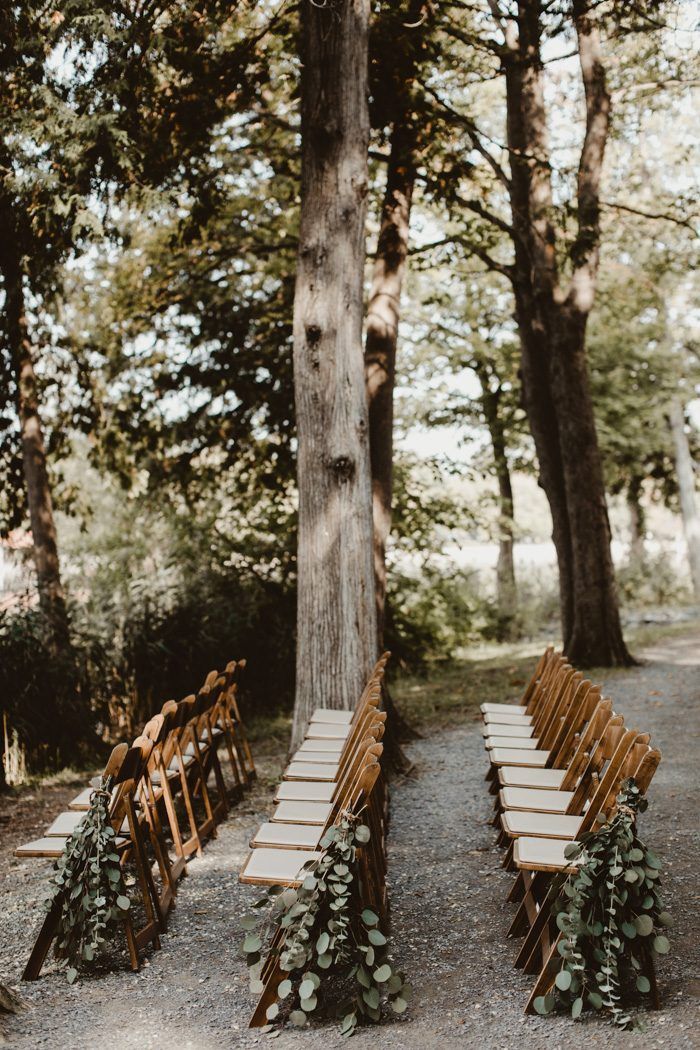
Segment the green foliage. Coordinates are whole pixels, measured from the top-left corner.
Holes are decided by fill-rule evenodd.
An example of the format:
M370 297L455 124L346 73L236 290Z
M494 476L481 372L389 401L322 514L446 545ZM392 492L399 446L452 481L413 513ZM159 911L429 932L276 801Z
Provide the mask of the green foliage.
M306 864L303 881L298 889L273 887L254 907L267 910L262 923L257 915L245 916L241 923L247 932L243 945L251 978L251 991L262 992L261 971L272 954L285 974L276 991L282 1006L275 1002L267 1009L268 1022L287 1020L302 1027L311 1016L334 1014L340 1021L341 1035L351 1036L360 1021L380 1022L384 1002L397 1014L405 1012L410 993L402 974L395 970L388 956L388 941L379 924L379 917L360 901L357 847L366 846L371 838L369 828L347 813L322 839L319 859ZM264 948L271 929L281 927L285 934L281 948Z
M649 961L656 955L669 952L669 942L661 930L670 924L670 915L662 909L659 892L661 862L636 834L636 815L647 806L632 778L622 785L615 817L601 828L568 845L565 852L569 860L577 864L576 870L558 882L559 894L555 908L557 926L562 935L558 948L563 963L556 977L554 992L534 1001L535 1010L544 1014L551 1012L557 1000L577 1019L586 1006L609 1012L614 1024L624 1029L634 1025L627 1006L634 993L649 994L651 987L647 974Z
M130 903L115 842L116 834L109 820L110 780L104 780L92 794L90 808L66 843L62 856L57 862L50 883L49 907L60 906L55 953L69 962L67 977L71 984L77 979L79 967L93 962L116 924L129 911Z
M52 632L39 608L22 606L0 611L0 721L5 715L9 727L17 732L20 745L32 770L55 767L77 760L88 747L94 760L96 712L91 715L90 696L100 694L95 686L103 665L103 655L96 637L88 632L83 634L77 624L72 647L57 653L52 643Z

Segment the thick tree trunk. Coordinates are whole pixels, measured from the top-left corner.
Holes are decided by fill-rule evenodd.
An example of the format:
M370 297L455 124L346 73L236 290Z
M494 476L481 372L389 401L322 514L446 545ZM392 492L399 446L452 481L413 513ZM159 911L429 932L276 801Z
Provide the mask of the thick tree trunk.
M39 413L37 385L25 308L22 268L9 238L0 250L0 267L3 277L5 296L4 310L8 343L13 362L25 484L29 517L33 540L33 551L40 605L50 627L53 643L59 647L67 646L69 633L65 597L61 581L56 532L44 442Z
M364 242L369 131L367 70L369 0L352 0L326 7L302 0L302 203L294 310L294 363L298 458L299 518L298 555L297 667L292 747L300 742L313 709L319 705L350 710L355 706L377 654L376 621L372 556L372 529L368 418L363 368L362 337Z
M578 174L578 231L571 252L573 274L569 291L564 292L559 283L555 233L551 220L553 204L541 53L542 0L519 0L517 26L508 22L504 62L507 98L507 134L511 160L510 194L515 254L513 281L520 338L524 400L538 456L541 482L550 504L559 571L564 648L571 661L583 666L629 664L631 660L622 636L610 544L610 535L602 468L588 381L585 348L586 321L593 303L599 251L599 187L610 110L597 30L585 0L574 0L572 9L578 42L587 118Z
M415 174L413 156L415 137L409 113L400 113L393 130L382 214L368 307L365 353L365 373L369 411L374 547L375 593L379 650L383 647L386 593L386 546L391 527L393 464L393 395L401 294L408 250L410 213Z
M639 566L643 565L646 556L645 545L645 536L646 526L645 513L641 501L643 489L643 479L639 476L635 476L630 479L626 492L626 500L629 516L629 547L628 560L630 564Z
M685 428L684 408L680 401L675 401L670 405L669 418L675 452L676 471L683 524L692 583L695 600L700 602L700 517L697 506L693 463Z
M611 551L611 536L601 460L589 387L585 349L585 318L564 306L552 358L552 386L562 453L571 542L574 586L572 628L565 641L565 650L570 661L578 666L610 666L630 664L631 660L623 639Z

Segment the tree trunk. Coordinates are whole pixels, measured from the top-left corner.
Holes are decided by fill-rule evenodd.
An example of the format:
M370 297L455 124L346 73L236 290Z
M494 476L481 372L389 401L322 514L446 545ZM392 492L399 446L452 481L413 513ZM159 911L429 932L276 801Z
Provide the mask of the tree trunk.
M386 593L386 546L391 527L393 464L393 395L401 294L408 252L410 211L415 175L413 156L415 137L409 114L405 112L398 116L392 135L386 185L368 309L365 351L365 374L369 409L370 445L373 513L375 593L379 650L383 647Z
M641 476L636 475L631 478L626 490L626 502L629 514L629 549L628 562L637 566L643 565L646 557L645 544L645 533L646 529L645 512L641 502L643 490L643 480Z
M696 502L694 469L685 427L684 408L679 400L671 403L669 414L669 420L674 444L676 469L682 517L692 583L695 600L700 602L700 518Z
M539 461L540 481L549 501L558 563L564 648L570 660L582 666L627 664L632 662L622 637L610 545L610 535L601 462L588 381L585 348L586 321L593 303L599 251L599 184L608 129L609 104L597 30L584 0L574 0L573 9L586 103L586 129L578 170L578 232L571 249L572 277L570 289L565 292L559 284L555 231L551 219L553 204L541 53L542 0L519 0L517 24L507 23L503 64L506 73L507 131L511 170L508 186L511 202L515 262L512 273L521 346L523 396Z
M491 390L487 369L477 361L474 367L482 389L481 402L491 441L499 495L499 549L496 572L497 580L497 607L500 624L499 631L503 639L512 637L514 621L517 611L517 593L514 562L514 504L510 470L506 453L505 431L499 408L501 396L500 386L495 390Z
M44 442L39 413L37 385L25 306L22 267L13 248L14 239L10 236L0 250L0 269L3 275L5 296L4 310L8 343L12 357L17 391L16 397L21 439L23 467L40 605L50 629L53 643L60 649L68 644L69 633L64 591L61 582L56 533Z
M552 386L562 454L571 540L574 587L573 600L573 621L570 633L565 640L565 650L570 661L577 666L624 666L632 662L623 639L611 551L611 537L601 459L589 386L585 350L585 318L565 306L561 310L561 326L554 344Z
M306 0L302 3L302 200L294 311L294 365L298 458L299 518L296 695L291 746L300 743L312 711L318 705L349 710L355 706L376 657L376 619L372 557L372 526L368 415L363 370L362 337L364 245L369 130L367 69L369 0L352 0L325 8Z

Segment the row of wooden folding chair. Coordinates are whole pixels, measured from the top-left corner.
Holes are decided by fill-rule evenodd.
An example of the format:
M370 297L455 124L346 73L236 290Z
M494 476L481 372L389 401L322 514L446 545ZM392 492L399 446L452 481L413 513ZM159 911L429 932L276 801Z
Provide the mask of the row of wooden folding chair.
M633 776L642 793L646 791L660 760L660 752L650 746L648 735L625 729L623 717L614 713L610 700L602 699L599 690L568 665L564 656L550 648L542 655L519 705L483 705L485 742L490 763L487 777L496 796L495 824L500 828L499 841L507 848L503 866L518 873L508 899L519 904L509 934L524 936L524 943L515 964L538 977L527 1007L531 1012L535 998L550 991L562 959L555 952L559 936L553 917L554 877L574 870L565 847L593 829L599 817L611 820L622 781ZM651 957L648 953L644 963L655 995L656 988Z
M353 713L320 708L315 711L308 728L306 738L288 765L275 797L275 808L269 820L262 825L251 839L251 851L239 876L241 883L295 887L302 882L307 865L321 856L320 843L326 831L348 814L362 814L362 819L370 828L370 842L357 851L360 870L360 893L363 905L372 908L381 916L386 916L386 863L385 842L386 796L380 765L386 714L378 710L384 671L389 654L385 652L375 667ZM261 977L263 989L250 1022L251 1028L267 1024L266 1010L277 999L277 989L284 976L279 960L285 934L281 927L276 930Z
M227 791L218 753L219 747L225 742L231 764L237 798L255 775L255 769L236 701L236 664L231 662L222 675L211 671L199 693L177 703L168 700L160 713L149 721L134 746L140 745L145 758L135 778L131 795L139 842L131 836L130 822L124 817L116 828L122 838L120 849L124 862L146 858L148 846L156 863L157 887L148 861L149 886L160 929L165 931L168 912L173 903L178 880L186 871L186 861L195 853L201 854L206 839L216 834L216 826L228 813ZM44 838L18 847L14 855L22 857L60 857L67 840L89 809L93 788L86 788L71 802L69 811L60 814L48 829ZM120 780L113 789L115 799L120 798ZM139 965L132 953L132 965Z
M141 952L149 945L160 947L159 933L161 929L155 903L157 896L142 830L142 825L136 809L135 794L152 750L152 743L146 737L139 737L130 748L124 743L114 748L100 780L111 793L109 805L109 819L116 833L114 844L123 868L129 860L133 860L136 874L135 887L143 917L138 925L134 917L140 909L132 907L124 914L122 921L132 969L138 970ZM45 917L23 975L24 981L37 979L57 932L62 906L61 900L56 898Z

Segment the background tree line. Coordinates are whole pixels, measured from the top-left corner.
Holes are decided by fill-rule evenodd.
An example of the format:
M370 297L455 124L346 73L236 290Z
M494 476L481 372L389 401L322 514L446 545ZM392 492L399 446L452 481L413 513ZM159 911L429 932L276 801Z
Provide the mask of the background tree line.
M697 77L688 4L652 2L590 4L582 0L369 4L362 0L321 4L83 4L77 0L54 10L33 2L3 10L0 133L0 267L3 323L0 451L3 533L30 528L38 600L14 601L0 615L0 705L34 763L62 760L192 683L234 651L249 657L249 698L261 711L291 704L296 671L297 729L316 696L336 691L350 704L378 645L388 643L404 666L448 655L470 636L512 637L532 630L512 554L519 527L512 475L534 474L547 497L557 558L561 634L572 660L585 665L626 663L606 496L625 495L633 543L621 595L633 601L644 559L644 515L654 501L682 510L697 599L700 577L693 457L697 436L684 414L698 384L694 315L697 201L691 176L698 149L686 127ZM395 437L416 425L431 433L463 433L473 451L471 469L495 477L496 511L466 503L450 480L459 468L442 456L418 463ZM493 598L440 563L440 547L456 528L487 530L500 546Z

